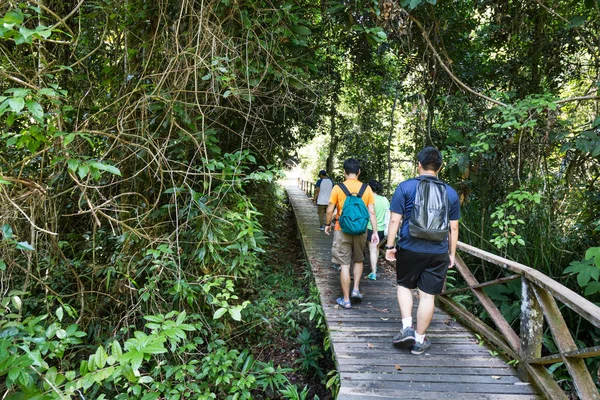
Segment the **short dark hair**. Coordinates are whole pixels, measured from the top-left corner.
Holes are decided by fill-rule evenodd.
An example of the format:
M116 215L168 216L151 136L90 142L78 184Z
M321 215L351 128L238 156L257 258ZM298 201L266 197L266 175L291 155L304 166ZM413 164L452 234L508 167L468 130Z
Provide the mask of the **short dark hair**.
M358 174L358 173L360 169L360 163L357 159L351 158L350 158L346 160L345 161L343 165L344 171L348 174Z
M376 194L381 194L383 191L383 185L379 182L376 180L373 179L369 181L368 184L371 188Z
M434 171L438 171L441 167L442 163L442 156L440 152L437 148L431 146L427 146L420 151L417 156L417 160L420 162L422 167L426 170Z
M327 176L327 172L324 170L320 170L318 176Z

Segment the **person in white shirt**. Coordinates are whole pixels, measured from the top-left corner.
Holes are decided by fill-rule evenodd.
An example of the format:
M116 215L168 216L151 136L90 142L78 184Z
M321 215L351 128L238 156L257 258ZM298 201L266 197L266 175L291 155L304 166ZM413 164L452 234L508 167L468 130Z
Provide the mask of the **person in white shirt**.
M314 195L313 202L317 207L318 214L319 218L319 230L324 231L325 227L325 220L327 207L329 203L329 200L333 186L334 186L333 182L327 175L326 170L321 170L319 173L319 179L316 183L316 187Z

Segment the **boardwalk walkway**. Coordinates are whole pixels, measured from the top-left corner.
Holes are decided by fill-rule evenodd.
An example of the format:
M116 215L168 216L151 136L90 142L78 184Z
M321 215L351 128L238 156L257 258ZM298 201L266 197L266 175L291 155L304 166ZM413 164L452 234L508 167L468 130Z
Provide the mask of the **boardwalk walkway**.
M319 291L330 334L331 342L340 374L341 387L338 399L344 400L373 399L447 399L514 400L537 399L533 386L520 381L515 370L500 358L492 355L493 350L479 344L474 335L442 310L437 309L428 333L433 345L428 352L420 356L411 355L408 350L395 348L390 341L402 326L395 294L395 271L388 267L381 270L377 281L361 280L361 291L364 295L363 302L354 304L351 310L339 309L334 300L340 296L339 273L331 267L330 257L331 238L318 230L318 219L315 206L294 181L289 180L285 184L296 217L299 231L307 259L310 263ZM365 264L364 277L370 272Z

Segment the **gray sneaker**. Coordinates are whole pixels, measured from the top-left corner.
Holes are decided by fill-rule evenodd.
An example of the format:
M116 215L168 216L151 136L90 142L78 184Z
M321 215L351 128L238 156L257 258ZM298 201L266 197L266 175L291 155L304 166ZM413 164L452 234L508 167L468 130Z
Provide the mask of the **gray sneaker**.
M420 355L430 349L431 345L431 343L428 338L425 338L423 342L421 343L416 343L412 346L411 350L411 354L416 355Z
M393 344L408 344L412 345L415 344L415 332L413 328L411 327L406 327L408 328L403 328L397 335L393 337Z

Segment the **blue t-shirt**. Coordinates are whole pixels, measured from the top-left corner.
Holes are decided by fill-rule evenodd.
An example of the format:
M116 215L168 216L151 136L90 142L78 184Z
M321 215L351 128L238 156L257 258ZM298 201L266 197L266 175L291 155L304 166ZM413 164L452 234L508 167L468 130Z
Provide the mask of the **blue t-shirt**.
M411 237L409 233L409 223L417 188L419 181L417 178L412 178L399 184L391 200L390 209L393 212L403 216L400 232L401 237L399 243L399 247L410 251L426 253L439 254L447 253L449 249L447 237L443 242L435 242ZM449 206L448 211L449 221L460 220L460 201L457 192L450 186L446 184L447 194Z

